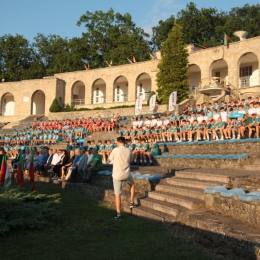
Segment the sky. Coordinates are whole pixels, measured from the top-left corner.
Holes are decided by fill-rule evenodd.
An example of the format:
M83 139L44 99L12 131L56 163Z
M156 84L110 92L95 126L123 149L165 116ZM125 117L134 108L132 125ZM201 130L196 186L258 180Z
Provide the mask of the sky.
M0 36L7 34L15 35L17 34L22 35L31 42L38 33L43 33L44 35L55 34L59 35L64 38L80 37L85 30L83 25L79 27L76 24L80 17L88 11L93 12L99 10L106 12L111 8L116 12L123 14L130 13L136 26L143 28L147 33L151 34L153 26L157 25L159 20L164 20L168 18L172 15L176 15L180 10L185 8L190 1L182 0L130 0L66 0L0 0L1 11L0 20ZM199 0L193 1L199 9L204 8L215 7L219 10L230 11L232 7L242 7L247 3L251 5L259 3L259 0L238 0L234 1L220 0L214 1Z

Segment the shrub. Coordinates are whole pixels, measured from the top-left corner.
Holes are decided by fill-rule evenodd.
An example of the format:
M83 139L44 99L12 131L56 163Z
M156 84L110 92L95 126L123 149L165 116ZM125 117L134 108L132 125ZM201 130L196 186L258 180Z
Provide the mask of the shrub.
M74 104L70 105L67 103L62 110L62 112L69 112L77 110L75 109L75 105Z
M6 190L1 189L0 192L0 234L4 235L13 229L41 229L50 220L56 219L60 214L57 206L60 201L60 194L49 195L43 194L31 194L25 193L15 188L14 189Z
M58 112L62 111L62 109L58 102L59 101L55 98L52 103L49 109L50 112Z

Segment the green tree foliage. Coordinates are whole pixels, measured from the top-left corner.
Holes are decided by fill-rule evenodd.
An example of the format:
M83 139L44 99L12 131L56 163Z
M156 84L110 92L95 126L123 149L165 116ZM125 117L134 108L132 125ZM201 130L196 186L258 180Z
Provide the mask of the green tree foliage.
M147 40L149 36L143 29L139 28L133 23L131 15L127 13L123 15L119 13L115 13L113 9L111 9L107 12L97 11L93 13L88 11L83 15L82 15L77 23L78 27L83 24L87 30L87 31L81 35L88 49L88 55L87 59L89 62L91 67L97 68L106 66L105 61L110 62L112 59L113 65L128 64L127 58L135 57L137 61L143 61L149 59L150 48Z
M10 35L5 35L0 38L0 75L1 79L5 79L5 81L17 81L25 79L41 78L44 74L44 67L42 63L38 54L30 44L23 36L19 35L14 36Z
M58 102L59 101L55 98L52 103L49 109L50 112L58 112L62 111L62 109Z
M88 50L83 39L84 38L75 38L77 37L71 39L63 38L57 35L50 35L46 36L42 34L38 34L34 39L35 41L34 45L40 55L42 61L44 65L46 73L49 76L58 73L73 71L85 69L84 68L82 60L86 59Z
M238 7L232 8L230 12L219 11L215 8L204 8L198 9L196 5L191 1L187 6L178 13L176 17L172 16L164 21L160 20L158 25L152 28L153 32L151 44L154 49L161 49L161 45L167 38L168 34L171 30L171 26L175 19L183 28L184 40L186 44L195 43L202 45L205 38L208 47L219 46L217 45L223 44L223 35L225 31L230 36L232 41L238 41L239 39L233 35L234 32L240 30L244 30L248 32L248 38L255 37L260 35L260 4L250 6L247 4L242 7Z
M172 91L178 91L178 103L182 101L188 97L187 93L189 89L188 78L188 54L185 43L183 37L182 27L175 22L175 24L172 30L169 34L167 40L163 43L161 52L162 58L161 62L157 65L160 71L157 74L157 82L158 88L157 90L158 96L162 104L167 104L169 96Z
M219 45L220 41L223 37L223 32L221 29L225 22L227 18L226 13L222 12L218 12L217 8L202 8L200 11L193 2L187 4L186 8L180 11L177 16L177 21L183 28L184 40L186 44L192 43L196 43L202 45L205 37L208 47Z
M174 25L175 19L174 15L172 15L172 16L164 21L162 20L159 21L157 26L152 27L152 35L151 42L152 48L154 51L159 50L161 50L162 46L162 43L168 38L168 34L172 29Z
M232 34L236 31L247 31L248 33L247 39L248 38L255 37L260 35L260 4L249 6L251 5L247 4L240 8L238 7L232 8L228 15L228 19L227 19L223 28L223 32L224 30L228 35L232 36ZM233 37L232 38L233 40L237 40L239 38Z

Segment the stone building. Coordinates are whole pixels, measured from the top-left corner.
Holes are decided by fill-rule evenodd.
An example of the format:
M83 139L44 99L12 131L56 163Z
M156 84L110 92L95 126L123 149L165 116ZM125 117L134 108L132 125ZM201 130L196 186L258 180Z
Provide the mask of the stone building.
M55 74L53 77L46 77L42 79L29 80L25 80L18 82L0 82L1 112L0 120L9 122L22 119L30 115L38 115L43 114L48 115L50 106L55 96L60 104L70 104L74 103L77 107L86 107L90 108L99 107L110 107L118 105L128 105L133 104L138 94L143 93L144 101L148 98L150 92L157 90L156 75L158 71L157 66L160 61L160 54L158 51L157 56L158 60L154 60L118 66L97 69ZM190 94L199 102L213 100L219 100L223 95L223 88L225 84L229 84L232 90L232 97L238 99L243 97L260 95L259 73L260 45L260 37L245 39L245 32L239 32L235 34L240 37L240 41L230 43L229 48L222 46L204 49L196 44L191 44L187 46L189 53L189 72Z

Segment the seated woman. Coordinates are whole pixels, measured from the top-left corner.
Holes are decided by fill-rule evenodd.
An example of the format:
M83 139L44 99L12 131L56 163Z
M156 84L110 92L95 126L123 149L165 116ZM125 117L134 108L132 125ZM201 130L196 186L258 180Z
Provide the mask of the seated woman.
M53 167L53 171L56 177L57 176L59 179L61 175L61 170L62 166L63 166L67 164L69 160L69 156L68 155L67 150L62 150L58 151L61 152L61 157L59 163L58 163Z
M71 150L69 153L69 158L66 164L62 165L61 170L61 178L58 180L65 180L67 170L72 164L75 158L75 154L74 150Z

